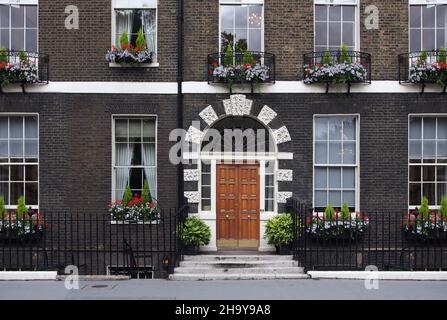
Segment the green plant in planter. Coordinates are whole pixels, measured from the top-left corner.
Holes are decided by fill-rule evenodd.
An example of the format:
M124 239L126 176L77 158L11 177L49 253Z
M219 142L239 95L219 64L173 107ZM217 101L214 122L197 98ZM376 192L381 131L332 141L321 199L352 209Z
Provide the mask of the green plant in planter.
M439 212L442 218L447 218L447 197L445 196L441 198L441 201L440 208Z
M226 67L230 67L233 65L234 53L233 48L231 44L227 44L229 45L227 46L224 58L224 66Z
M418 64L421 65L425 64L427 60L428 57L427 52L425 49L422 49L422 50L419 57Z
M331 221L335 220L335 210L331 204L328 204L328 205L325 210L324 215L325 219L329 221Z
M146 39L143 30L143 28L140 28L138 32L137 38L136 41L136 47L140 50L144 50L146 47Z
M423 197L421 203L421 205L418 211L419 211L420 217L421 215L424 220L428 220L430 216L429 201L427 197Z
M200 247L198 246L209 245L211 237L211 233L210 229L203 221L196 217L188 217L184 223L182 228L179 233L181 239L185 245L189 246L193 246Z
M143 203L148 203L152 202L152 196L150 190L149 185L147 180L144 181L144 182L142 194L141 194L143 199Z
M8 56L7 51L5 47L1 47L0 50L0 63L7 63L8 61Z
M129 44L129 40L127 32L123 32L120 38L120 44L121 48L127 48Z
M253 65L254 63L254 58L251 52L252 51L246 50L243 57L242 64L244 64Z
M445 63L443 64L447 63L447 55L446 48L442 47L439 51L437 61L439 63Z
M20 196L18 200L17 207L17 215L18 219L23 219L28 212L28 209L25 203L25 200L23 196Z
M341 217L343 221L347 221L351 219L351 215L348 203L346 202L344 202L341 209Z
M278 247L282 245L289 245L293 240L293 220L291 214L282 214L270 220L266 224L264 237L268 242L271 245ZM299 223L297 219L297 227L299 227Z
M129 185L127 183L126 188L123 197L122 202L125 206L126 205L132 200L133 196L132 192Z
M347 46L344 44L342 44L341 47L341 53L339 57L338 61L341 65L343 63L347 64L351 63L351 60L348 54Z
M5 218L7 214L7 211L5 207L5 201L3 196L0 196L0 219Z
M327 48L324 55L322 59L322 64L325 65L332 65L333 63L333 59L330 51L329 48Z

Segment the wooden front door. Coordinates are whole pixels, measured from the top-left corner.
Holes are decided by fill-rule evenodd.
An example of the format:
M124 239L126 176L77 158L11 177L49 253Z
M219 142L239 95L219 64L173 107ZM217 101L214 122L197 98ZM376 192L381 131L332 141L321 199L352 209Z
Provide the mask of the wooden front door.
M217 244L218 248L259 248L260 226L260 215L259 204L260 186L259 165L235 164L217 164Z

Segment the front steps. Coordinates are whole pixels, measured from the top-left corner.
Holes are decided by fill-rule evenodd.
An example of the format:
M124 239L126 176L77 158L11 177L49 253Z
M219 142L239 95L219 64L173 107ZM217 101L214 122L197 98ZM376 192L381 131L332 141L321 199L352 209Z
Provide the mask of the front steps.
M287 279L308 279L302 268L298 267L298 263L290 256L264 255L199 255L197 256L185 256L185 260L180 263L180 267L176 268L174 274L170 275L169 279L179 281L218 280L264 280Z

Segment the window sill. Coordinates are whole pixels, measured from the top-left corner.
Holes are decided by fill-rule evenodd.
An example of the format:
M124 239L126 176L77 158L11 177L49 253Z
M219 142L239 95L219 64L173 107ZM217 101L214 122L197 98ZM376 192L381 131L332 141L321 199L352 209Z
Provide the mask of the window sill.
M113 63L109 63L109 67L112 68L157 68L159 67L159 63L157 62L153 62L155 63L134 64L127 64Z
M156 225L160 224L160 222L159 220L153 221L147 221L143 222L141 221L137 222L133 221L121 221L113 220L109 222L111 223L109 224L114 225Z

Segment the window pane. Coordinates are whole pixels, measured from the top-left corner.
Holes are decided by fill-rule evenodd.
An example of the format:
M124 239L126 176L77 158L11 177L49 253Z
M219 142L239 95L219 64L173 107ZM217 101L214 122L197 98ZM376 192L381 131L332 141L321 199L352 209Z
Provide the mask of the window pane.
M435 30L433 29L423 29L423 41L422 45L424 49L429 50L434 50L436 46Z
M411 29L410 32L410 51L420 51L421 49L421 30L419 29Z
M347 202L349 207L354 208L356 204L355 203L355 192L353 191L344 191L343 194L342 205L345 202Z
M328 120L325 118L317 118L315 121L315 139L318 140L328 140Z
M265 190L265 197L268 199L273 199L274 197L274 188L272 187L266 187Z
M437 181L440 182L447 182L447 167L445 166L438 166L437 169Z
M410 139L422 139L422 118L419 118L414 117L410 118Z
M24 26L24 6L11 6L11 26L14 28L23 28Z
M340 118L330 118L329 121L329 139L332 140L338 140L338 141L342 140L342 119Z
M325 168L316 168L315 171L315 188L320 189L326 189L327 187L327 169Z
M434 158L436 155L436 142L434 141L424 141L423 144L423 153L424 159L427 158Z
M245 29L249 26L247 24L248 22L248 17L247 6L235 6L235 27L238 28Z
M318 207L326 207L328 203L327 202L327 192L325 191L316 191L315 194L315 206Z
M29 28L37 28L37 6L26 6L26 27Z
M440 183L438 184L437 185L437 197L438 201L437 205L440 205L442 197L443 197L447 196L447 184L445 183Z
M144 177L143 173L143 169L137 168L132 168L130 171L130 187L134 193L142 190L143 186L143 177Z
M259 29L249 30L249 50L254 51L262 51L262 31Z
M38 132L37 117L26 117L25 120L25 137L28 138L38 138Z
M330 22L329 25L329 46L340 46L341 44L341 23L337 22Z
M12 30L11 31L11 48L16 51L18 51L22 49L24 49L24 30L22 29L14 29Z
M436 15L435 17L436 11L436 6L422 6L422 26L425 28L433 28L435 27Z
M354 142L346 142L344 143L343 156L343 163L346 164L355 164L356 162L356 143Z
M341 169L339 168L329 168L329 188L334 189L340 189L341 187Z
M25 169L25 180L31 182L38 181L38 167L36 166L26 166Z
M25 199L26 203L28 206L33 205L38 205L38 184L36 183L26 183L25 186Z
M417 166L410 166L410 181L413 182L420 182L422 178L421 169L421 167Z
M354 23L343 23L343 36L342 43L348 46L354 46Z
M6 205L9 205L9 184L7 183L0 183L0 196L3 196L5 201Z
M421 6L410 6L410 27L413 28L417 27L420 28L421 26Z
M447 117L439 117L438 120L438 139L447 139Z
M409 186L410 192L410 205L413 206L417 206L421 204L421 184L410 184L410 188Z
M14 165L10 167L11 176L10 179L12 181L24 181L24 166L16 166Z
M10 140L10 157L17 157L22 158L23 156L23 140Z
M224 29L233 29L234 27L234 7L232 6L221 6L220 8L221 24L221 28Z
M415 158L421 158L422 156L422 142L420 141L410 141L410 158L414 159Z
M24 184L22 183L11 183L11 205L17 205L18 199L19 197L24 196Z
M316 22L315 25L315 45L318 45L327 46L327 24L324 22Z
M205 211L210 211L211 209L211 200L209 199L202 199L202 210Z
M315 145L316 149L315 154L315 163L318 164L327 164L328 160L327 159L328 153L327 146L327 142L316 142Z
M247 29L236 29L235 32L236 35L235 40L236 41L235 46L235 51L238 52L244 52L248 49L247 36Z
M265 210L268 212L273 212L274 210L274 201L272 200L266 200L265 203Z
M139 143L135 143L137 144L130 144L130 150L132 150L132 156L131 165L134 166L140 166L143 164L142 161L142 145Z
M318 21L327 21L327 6L323 5L316 5L315 8L315 20Z
M447 141L438 141L437 146L437 155L439 158L443 158L447 157Z
M332 21L341 21L341 6L330 6L329 9L329 20Z
M424 166L423 169L423 181L435 181L435 177L436 167L432 166Z
M10 6L8 5L0 5L0 27L5 28L9 28L9 12Z
M0 139L7 139L8 137L8 117L0 117Z
M27 29L26 34L26 48L25 46L26 51L31 52L37 52L37 30L33 30Z
M262 21L263 17L262 16L262 6L258 5L250 5L249 8L248 27L251 28L261 28L262 26Z
M203 174L202 177L202 185L205 185L210 186L211 184L211 176L208 174Z
M350 21L354 22L355 20L355 7L353 6L343 6L343 21Z
M205 187L202 187L202 197L205 198L211 198L211 188L207 186L203 186Z
M155 142L155 121L151 120L144 120L143 123L143 131L144 141L147 142Z
M0 158L5 158L9 157L8 150L8 140L0 140Z
M331 204L335 207L341 207L341 196L342 192L340 191L330 191L329 194L329 204Z
M130 120L129 123L129 136L130 142L141 142L142 132L142 124L140 120Z
M437 29L437 30L436 48L436 49L440 50L439 49L446 46L445 30L443 29Z
M10 138L23 138L23 118L21 117L10 117Z
M435 205L435 184L433 183L424 183L423 186L423 196L428 198L430 206L431 205Z
M332 164L341 164L342 162L342 143L340 142L330 142L329 147L329 163Z
M115 138L116 142L127 142L128 133L127 120L116 120L115 123Z
M355 169L348 168L344 168L343 171L343 188L346 189L354 189L355 187Z
M25 156L29 158L30 157L34 158L38 157L38 144L37 140L25 140Z
M1 165L3 166L0 166L0 181L4 182L8 182L9 180L9 166L5 165Z
M266 175L265 178L265 185L268 186L274 186L274 176L272 175Z

